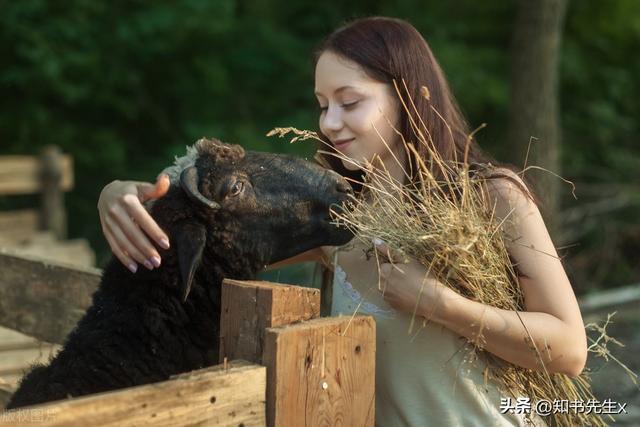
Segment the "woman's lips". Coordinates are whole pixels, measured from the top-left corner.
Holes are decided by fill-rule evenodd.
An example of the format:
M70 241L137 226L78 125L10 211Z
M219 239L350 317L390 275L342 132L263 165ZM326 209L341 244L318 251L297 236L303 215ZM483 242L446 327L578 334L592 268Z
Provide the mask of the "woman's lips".
M334 141L334 145L337 150L342 151L356 138L349 138L351 139L338 140Z

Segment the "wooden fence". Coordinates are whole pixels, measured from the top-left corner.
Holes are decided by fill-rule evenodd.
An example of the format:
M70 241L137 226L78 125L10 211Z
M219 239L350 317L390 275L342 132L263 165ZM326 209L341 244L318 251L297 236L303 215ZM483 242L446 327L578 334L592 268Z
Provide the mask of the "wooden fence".
M64 192L73 188L73 164L71 156L62 154L56 146L46 146L40 156L12 155L0 156L0 195L32 194L41 193L41 208L39 212L32 210L17 211L0 214L0 224L8 226L6 230L15 233L16 238L21 238L34 232L38 229L52 230L58 239L66 238L66 215L64 207Z
M374 426L375 340L375 321L369 316L320 317L320 292L314 289L256 281L223 281L220 348L223 364L180 375L163 382L40 405L0 413L0 426L11 426L34 422L41 426L76 426L95 425L120 426L149 425L153 426L222 425L226 426L353 425ZM75 269L0 252L0 270L7 273L0 276L0 324L55 343L60 343L90 303L90 296L99 282L99 271Z
M6 196L38 194L40 199L39 208L4 211L0 212L0 247L12 248L16 253L34 255L75 265L95 265L95 256L86 239L77 239L67 240L67 217L64 205L64 194L74 187L73 158L61 152L57 146L45 146L39 156L15 155L0 156L0 196Z

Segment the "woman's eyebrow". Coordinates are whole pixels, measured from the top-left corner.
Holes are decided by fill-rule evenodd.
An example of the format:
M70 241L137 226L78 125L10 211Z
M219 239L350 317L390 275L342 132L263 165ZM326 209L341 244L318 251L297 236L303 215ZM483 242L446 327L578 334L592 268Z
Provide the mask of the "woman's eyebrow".
M347 89L357 89L356 87L349 85L344 85L346 86L342 86L334 91L335 94L337 94ZM314 93L317 95L321 95L323 94L316 90Z

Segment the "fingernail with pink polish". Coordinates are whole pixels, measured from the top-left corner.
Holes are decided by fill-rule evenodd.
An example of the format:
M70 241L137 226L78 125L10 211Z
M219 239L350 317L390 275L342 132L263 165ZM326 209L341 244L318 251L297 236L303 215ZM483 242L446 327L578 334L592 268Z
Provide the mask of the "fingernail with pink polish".
M127 265L129 269L132 273L136 273L137 269L137 264L133 263L131 263Z
M382 240L376 237L372 239L372 241L374 245L380 245L384 243Z

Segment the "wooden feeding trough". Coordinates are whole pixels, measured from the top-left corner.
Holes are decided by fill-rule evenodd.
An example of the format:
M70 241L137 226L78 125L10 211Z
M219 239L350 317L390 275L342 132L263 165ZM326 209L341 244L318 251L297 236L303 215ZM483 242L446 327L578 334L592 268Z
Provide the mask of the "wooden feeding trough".
M374 425L375 323L371 316L320 317L320 290L258 281L239 281L226 279L223 284L220 347L222 364L172 377L167 381L24 408L0 413L0 426L21 425L26 422L37 422L41 426L80 426L93 425L132 426L136 425L167 426L207 425L217 426ZM69 320L82 314L77 305L88 304L85 298L94 291L100 276L76 272L71 268L54 266L39 270L33 265L28 275L23 269L22 290L16 291L15 286L0 277L0 323L39 336L34 326L39 324L36 313L28 325L20 323L7 309L13 301L56 295L56 299L69 300L69 315L57 314L68 323L58 325L66 329L64 334L45 333L48 338L65 336L70 327ZM59 269L69 270L70 277L85 284L81 289L64 281L64 274L54 281L44 279L51 268L60 273ZM0 267L22 265L31 261L0 253ZM59 285L60 293L51 290Z

